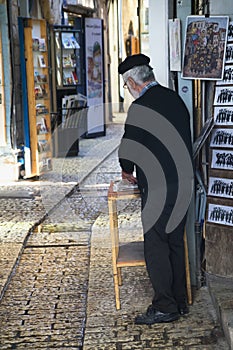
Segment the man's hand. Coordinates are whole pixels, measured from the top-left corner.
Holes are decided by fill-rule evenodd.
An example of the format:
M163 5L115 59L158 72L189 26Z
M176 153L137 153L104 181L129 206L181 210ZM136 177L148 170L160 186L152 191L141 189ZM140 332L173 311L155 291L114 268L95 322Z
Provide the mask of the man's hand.
M122 179L126 179L127 180L131 183L133 184L137 184L137 179L132 175L134 174L125 173L127 172L122 171Z

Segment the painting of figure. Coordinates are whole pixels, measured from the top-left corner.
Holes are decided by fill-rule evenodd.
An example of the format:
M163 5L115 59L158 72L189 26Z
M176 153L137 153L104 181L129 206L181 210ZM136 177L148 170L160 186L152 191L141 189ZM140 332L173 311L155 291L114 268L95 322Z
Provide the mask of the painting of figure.
M192 79L215 80L223 80L225 53L226 55L226 47L228 32L228 28L229 16L211 16L207 17L203 16L188 16L186 26L185 45L184 49L182 73L182 78Z

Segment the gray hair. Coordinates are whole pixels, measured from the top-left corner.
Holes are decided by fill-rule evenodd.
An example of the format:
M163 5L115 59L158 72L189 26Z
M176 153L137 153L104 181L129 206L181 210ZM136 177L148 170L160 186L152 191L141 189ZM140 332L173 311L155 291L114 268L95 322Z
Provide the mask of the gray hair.
M135 82L136 83L140 85L148 81L155 81L155 77L154 74L152 70L149 66L145 65L139 65L141 66L136 66L129 70L124 73L123 76L124 81L128 81L127 80L130 76Z

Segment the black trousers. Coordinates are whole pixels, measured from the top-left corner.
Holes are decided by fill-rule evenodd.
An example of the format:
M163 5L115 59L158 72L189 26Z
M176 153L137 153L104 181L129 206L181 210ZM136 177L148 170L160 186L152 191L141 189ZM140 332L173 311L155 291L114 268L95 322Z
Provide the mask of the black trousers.
M179 304L181 307L186 305L186 283L185 266L184 243L183 237L186 220L186 215L176 229L170 233L165 233L165 225L167 218L162 217L161 222L156 224L146 232L144 232L144 252L147 270L154 292L154 297L152 303L156 309L162 312L177 312ZM143 208L147 197L142 194L142 210ZM145 226L143 222L143 214L142 217L142 225Z

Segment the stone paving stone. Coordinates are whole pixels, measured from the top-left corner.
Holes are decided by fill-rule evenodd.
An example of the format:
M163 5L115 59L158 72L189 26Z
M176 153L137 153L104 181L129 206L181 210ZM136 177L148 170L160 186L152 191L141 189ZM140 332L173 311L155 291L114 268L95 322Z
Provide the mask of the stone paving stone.
M43 343L46 343L48 349L55 347L65 348L80 347L83 334L84 321L86 315L85 311L86 303L89 255L87 246L69 246L61 247L26 248L16 272L4 296L3 303L0 304L0 315L1 325L7 332L0 332L0 343L6 345L15 343L19 349L24 345L24 349L32 348L31 345L38 344L38 349L43 347ZM25 278L29 272L29 279ZM19 303L21 298L21 306Z

